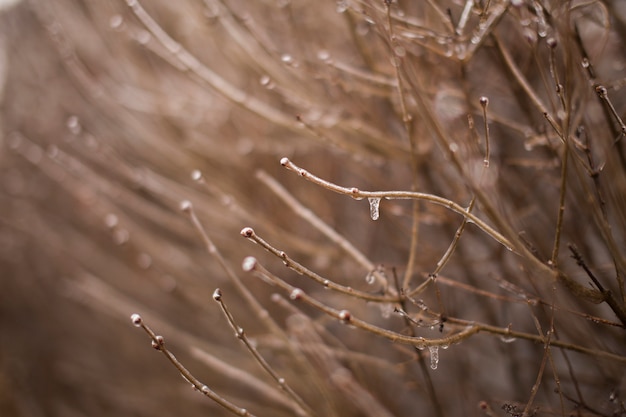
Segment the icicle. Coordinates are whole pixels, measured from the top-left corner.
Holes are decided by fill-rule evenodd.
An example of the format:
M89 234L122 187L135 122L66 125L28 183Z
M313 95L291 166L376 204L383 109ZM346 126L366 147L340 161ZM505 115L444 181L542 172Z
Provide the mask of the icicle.
M380 198L369 197L368 199L370 206L370 215L372 219L373 220L377 220L379 217L379 212Z
M438 366L439 358L439 347L437 346L429 346L430 358L431 362L430 367L431 365L431 369L436 370Z

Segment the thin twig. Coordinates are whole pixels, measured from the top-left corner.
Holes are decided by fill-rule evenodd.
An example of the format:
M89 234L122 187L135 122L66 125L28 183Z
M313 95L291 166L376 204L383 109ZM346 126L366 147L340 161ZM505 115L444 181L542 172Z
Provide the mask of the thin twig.
M328 315L342 322L396 342L424 348L434 346L447 346L458 343L480 332L484 332L489 334L527 340L539 343L545 343L544 338L536 335L522 332L514 331L510 327L505 328L452 317L446 317L446 323L459 326L463 329L446 337L435 339L428 339L421 337L413 337L376 326L353 316L349 310L337 310L323 303L307 294L301 289L293 286L270 272L260 264L256 258L250 256L245 258L242 264L244 271L252 273L264 281L273 283L290 294L290 298L295 301L301 301ZM550 345L559 348L566 349L593 356L626 364L626 357L616 354L559 341L551 341ZM441 317L435 313L429 313L436 317Z
M428 393L436 413L438 417L443 417L444 414L431 376L425 361L424 355L420 349L414 346L414 351L419 360L419 366L425 380ZM414 329L411 325L411 318L405 314L403 316L410 336L415 337L417 336ZM397 275L394 269L393 273L396 289L399 294L403 294L403 290L400 285ZM406 298L402 297L399 303L402 310L406 312Z
M305 220L343 250L368 272L372 274L385 290L388 288L388 284L387 279L378 272L376 266L361 252L349 241L326 223L308 208L301 203L286 189L278 182L264 171L257 171L256 177L287 205L292 211Z
M468 324L462 331L440 339L426 339L422 337L412 337L383 328L371 324L355 317L347 310L338 310L330 307L305 293L302 289L293 286L270 272L265 268L253 257L246 257L243 262L243 269L248 272L252 272L256 276L260 278L264 281L270 281L290 294L290 299L295 300L302 301L309 305L342 322L378 335L386 338L392 341L411 345L423 348L431 346L446 346L457 343L477 332L473 324Z
M408 113L407 106L407 102L405 94L400 69L401 71L402 58L396 52L396 48L401 48L395 35L394 36L393 25L391 17L391 3L385 2L386 15L389 34L389 42L393 63L394 72L397 82L397 89L400 100L400 104L402 120L410 147L411 157L411 166L413 177L411 182L413 191L417 190L419 186L418 157L417 151L418 147L414 134L413 123L413 117ZM419 239L420 211L419 201L413 201L412 222L410 238L409 257L407 261L403 281L403 287L408 287L414 270L418 247Z
M616 299L610 291L604 288L604 287L589 268L575 245L569 243L568 247L572 253L572 257L576 260L577 264L584 270L603 296L604 300L609 306L614 313L626 327L626 312L622 303Z
M413 199L427 201L447 208L463 216L476 225L494 239L506 247L509 251L514 251L512 243L506 238L482 220L453 201L435 195L413 191L362 191L356 187L350 188L343 187L322 179L312 174L306 170L297 166L287 158L281 158L281 164L288 169L297 173L304 178L312 182L337 193L350 196L355 199L370 198L401 199Z
M564 137L564 141L562 161L561 172L561 181L559 195L559 204L558 208L556 228L552 253L550 262L553 267L556 267L558 259L563 222L565 209L565 200L567 188L567 182L569 154L569 137Z
M480 98L480 102L483 112L484 127L485 135L485 149L484 166L489 168L490 160L490 152L489 129L489 125L487 115L487 108L489 101L487 97L484 96Z
M300 264L287 255L287 253L274 247L262 238L250 227L245 227L241 232L242 236L259 245L280 259L285 266L293 270L299 274L307 277L322 285L326 288L366 301L384 303L394 303L399 301L399 297L374 294L362 291L356 290L351 287L341 285L321 276Z
M208 253L215 259L231 281L235 287L243 297L255 314L264 324L268 330L280 337L287 338L282 329L274 320L267 311L251 292L249 288L243 283L239 277L228 264L219 251L217 247L213 242L204 228L194 211L193 206L190 201L184 200L180 205L181 210L188 215L192 223L201 237L206 247Z
M457 246L461 236L467 224L467 218L464 218L461 224L460 224L450 245L442 257L437 263L435 270L433 271L431 275L436 277L443 269L451 257L455 250ZM475 198L472 198L468 207L466 210L467 212L471 211L475 203Z
M191 384L194 388L227 410L236 415L246 417L253 417L255 416L244 408L239 407L225 399L213 391L199 380L180 362L177 359L167 348L163 337L155 334L150 327L147 326L139 314L133 314L130 319L134 325L143 329L149 336L152 340L152 347L163 353L166 357L178 370L185 380Z
M621 118L608 96L608 92L606 88L599 84L596 88L596 92L600 98L608 107L610 111L613 116L617 121L620 127L621 135L616 138L614 143L617 143L622 137L626 136L626 125Z
M280 376L262 356L248 338L243 328L238 325L223 299L222 291L218 288L213 292L213 298L220 306L229 324L234 331L237 338L241 340L244 345L263 369L266 372L272 377L282 391L286 393L293 402L292 407L295 412L301 416L312 416L316 414L303 400L286 382L284 378Z

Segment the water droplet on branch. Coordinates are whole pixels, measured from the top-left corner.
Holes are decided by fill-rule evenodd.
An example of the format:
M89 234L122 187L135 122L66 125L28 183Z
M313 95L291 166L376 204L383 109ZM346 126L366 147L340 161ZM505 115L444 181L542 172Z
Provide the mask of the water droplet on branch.
M516 339L515 337L505 336L500 336L500 340L505 343L511 343L515 341Z
M348 1L346 0L338 0L337 3L336 11L339 13L344 13L349 7Z

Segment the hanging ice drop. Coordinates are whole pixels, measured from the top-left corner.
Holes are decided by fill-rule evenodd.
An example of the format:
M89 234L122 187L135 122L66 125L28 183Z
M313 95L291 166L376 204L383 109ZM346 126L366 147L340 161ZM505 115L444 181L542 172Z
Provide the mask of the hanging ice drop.
M380 198L369 197L368 199L370 207L370 215L372 220L376 220L379 218L379 214Z
M439 355L438 346L429 346L430 358L431 364L430 362L431 369L436 370L438 366L439 359Z

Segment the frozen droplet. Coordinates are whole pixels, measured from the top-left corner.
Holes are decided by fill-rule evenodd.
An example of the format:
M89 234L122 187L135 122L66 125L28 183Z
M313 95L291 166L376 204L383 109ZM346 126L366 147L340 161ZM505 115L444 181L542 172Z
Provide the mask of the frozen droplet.
M368 199L370 207L370 215L372 220L377 220L379 217L379 207L381 198L369 197Z
M186 213L190 213L192 210L192 204L191 202L187 200L184 200L180 202L179 207L180 210Z
M537 18L537 33L539 36L543 38L543 37L547 36L548 28L547 24L542 6L537 2L536 4L535 2L535 11Z
M437 346L429 346L430 358L430 362L431 369L436 370L438 366L439 358L439 347Z
M505 336L500 336L500 340L505 343L511 343L515 341L516 339L515 337Z
M131 320L134 326L135 325L136 327L140 327L142 323L142 319L140 315L135 313L131 315Z
M326 50L319 50L317 54L317 58L323 61L328 61L330 58L330 53Z
M80 133L82 129L81 126L79 119L77 116L73 115L68 118L66 122L66 126L67 126L71 133L76 135Z
M336 11L339 13L343 13L346 12L349 7L349 5L347 0L338 0L337 3Z
M425 349L424 338L422 337L420 337L418 338L420 342L416 344L415 345L415 346L418 350L423 351Z
M116 215L112 213L108 213L105 217L104 222L105 220L105 225L110 229L114 228L118 225L119 221L118 217Z
M109 23L110 27L113 29L118 29L122 26L123 22L123 17L120 15L114 15L110 18Z
M375 277L373 272L370 272L366 275L365 280L368 285L372 285L376 282Z
M290 295L290 299L295 300L299 300L303 297L304 293L301 289L297 288L293 290Z
M256 258L249 256L243 260L242 265L242 269L247 272L251 271L256 268L257 262Z
M338 314L339 319L345 322L350 322L351 320L351 315L350 311L346 310L341 310Z
M191 174L191 179L194 181L201 181L203 176L201 171L196 169L197 170L193 170Z
M459 147L457 143L451 142L449 145L449 150L454 153L456 153L459 149Z
M271 78L267 75L262 75L259 81L262 86L267 87L271 82Z
M290 65L293 64L294 60L292 56L288 54L283 54L281 57L281 61L286 64Z
M590 64L590 63L587 57L583 58L582 63L582 67L585 68L589 68Z

